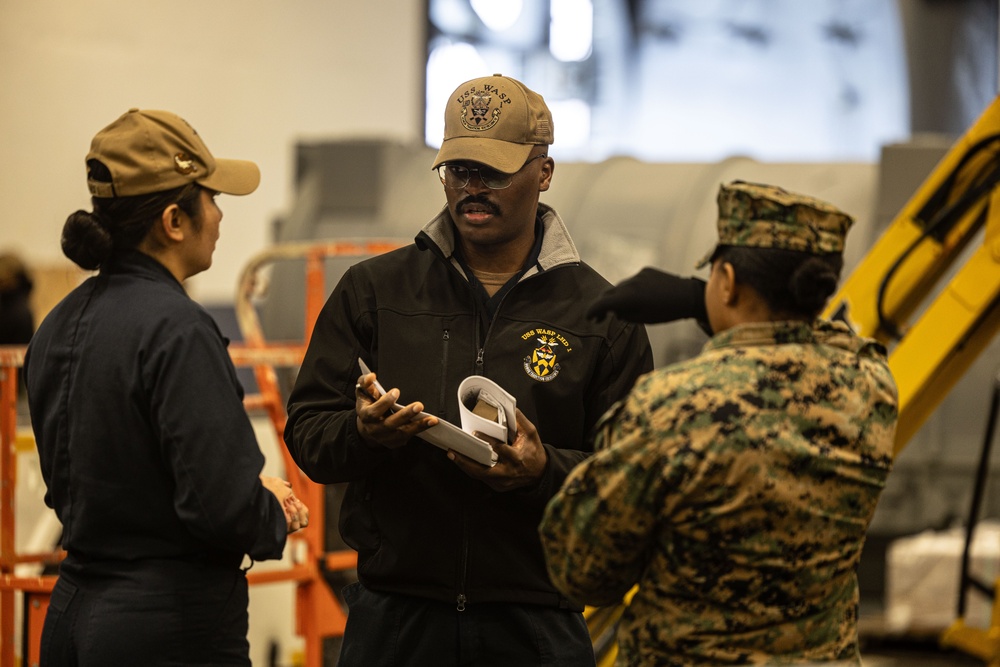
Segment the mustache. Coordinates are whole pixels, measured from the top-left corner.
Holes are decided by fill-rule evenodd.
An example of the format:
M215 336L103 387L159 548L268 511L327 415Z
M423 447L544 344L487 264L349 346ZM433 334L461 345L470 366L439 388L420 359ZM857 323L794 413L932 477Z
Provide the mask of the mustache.
M465 208L471 205L476 205L484 208L493 215L500 215L500 207L491 201L484 195L470 195L461 200L455 208L460 213L464 212Z

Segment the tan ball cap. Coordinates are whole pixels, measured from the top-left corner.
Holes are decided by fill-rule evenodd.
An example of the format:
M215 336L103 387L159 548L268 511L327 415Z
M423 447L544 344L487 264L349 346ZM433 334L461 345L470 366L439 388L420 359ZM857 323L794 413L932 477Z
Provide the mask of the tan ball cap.
M260 183L259 167L251 161L215 158L195 130L183 119L172 112L132 108L94 136L86 161L98 160L108 168L112 179L110 183L88 178L88 186L93 196L106 198L139 195L169 190L195 182L208 189L232 195L245 195L254 191Z
M534 145L551 145L555 139L551 114L542 97L515 79L497 74L464 82L453 92L445 107L445 127L443 143L434 161L433 169L446 162L469 161L480 163L509 174L517 172L525 163Z

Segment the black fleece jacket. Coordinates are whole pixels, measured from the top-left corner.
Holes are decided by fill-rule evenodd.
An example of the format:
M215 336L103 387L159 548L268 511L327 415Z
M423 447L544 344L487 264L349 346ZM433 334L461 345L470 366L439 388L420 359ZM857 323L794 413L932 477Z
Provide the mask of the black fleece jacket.
M245 553L256 559L281 558L288 528L279 501L259 483L264 460L242 402L243 393L221 333L208 312L188 297L182 285L155 259L134 250L114 259L65 298L45 318L29 345L25 365L30 412L46 488L45 503L54 509L63 526L62 545L70 555L62 565L164 560L239 566Z
M457 603L522 602L575 608L554 589L547 575L537 532L543 509L571 468L590 454L589 431L601 415L628 392L638 376L652 369L652 356L644 327L611 317L598 324L585 317L588 303L610 284L581 260L562 221L553 209L540 204L542 239L536 261L504 296L491 321L454 256L454 230L446 209L427 225L411 245L359 263L345 273L320 313L289 402L285 441L295 461L310 478L319 483L349 482L340 517L341 536L359 553L358 577L368 588ZM357 357L363 358L386 388L400 388L402 402L423 401L426 411L459 424L457 386L472 373L490 377L515 396L518 406L538 430L549 461L541 483L529 490L499 493L462 473L439 449L417 438L398 450L373 449L362 442L356 430L354 386L360 375Z

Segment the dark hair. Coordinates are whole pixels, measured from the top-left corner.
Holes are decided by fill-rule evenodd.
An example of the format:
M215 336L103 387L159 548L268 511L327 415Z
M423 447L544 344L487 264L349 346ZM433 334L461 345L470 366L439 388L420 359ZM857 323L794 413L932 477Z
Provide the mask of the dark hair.
M166 207L175 204L192 218L197 227L201 221L200 186L194 182L181 187L149 194L108 198L91 197L93 212L78 210L68 217L62 230L61 245L64 254L83 269L91 270L97 269L115 254L136 248L145 238ZM110 182L112 177L106 166L96 160L88 160L89 179Z
M817 317L836 290L843 265L843 256L839 253L817 255L796 251L772 248L755 248L739 246L719 246L714 258L730 263L733 267L737 282L747 284L755 290L774 312L811 319Z

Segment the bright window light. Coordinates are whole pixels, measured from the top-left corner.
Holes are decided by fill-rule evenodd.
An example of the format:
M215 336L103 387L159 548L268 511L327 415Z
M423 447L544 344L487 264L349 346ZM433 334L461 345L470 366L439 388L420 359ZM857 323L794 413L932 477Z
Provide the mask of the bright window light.
M491 0L429 0L426 140L433 146L440 143L444 99L460 82L498 71L518 79L543 95L553 109L560 159L599 160L614 154L661 162L719 161L736 154L764 161L877 161L882 145L909 137L908 81L899 0ZM555 111L555 102L565 101L565 110Z
M429 55L426 73L425 141L429 146L440 147L444 128L444 110L449 97L459 84L483 75L489 68L478 50L468 43L460 42L442 45L433 49Z
M592 52L593 42L593 6L591 0L552 0L550 7L550 38L549 48L553 57L562 62L572 62L585 60Z
M523 0L471 0L471 6L487 28L494 31L501 32L513 26L520 16L523 8Z
M590 139L591 127L591 107L585 101L578 99L559 100L547 101L549 107L553 117L557 143L559 150L579 148L585 146Z

